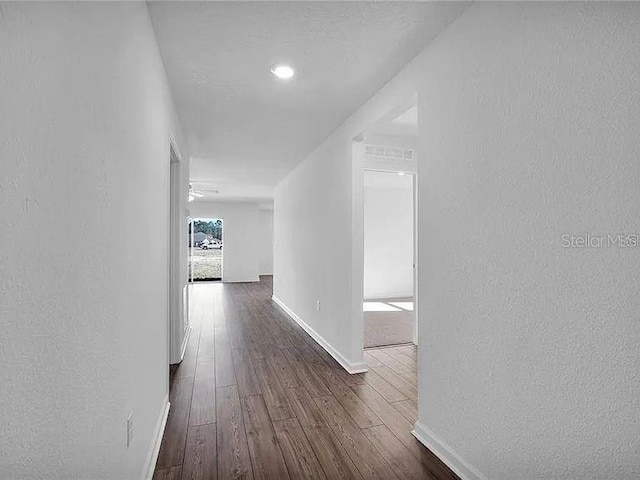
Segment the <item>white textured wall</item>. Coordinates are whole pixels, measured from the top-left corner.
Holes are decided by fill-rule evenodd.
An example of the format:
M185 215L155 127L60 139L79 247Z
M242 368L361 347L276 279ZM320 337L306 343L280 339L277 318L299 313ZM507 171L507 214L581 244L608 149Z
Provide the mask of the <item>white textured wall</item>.
M364 299L376 299L413 297L413 244L414 240L413 227L413 179L412 175L399 176L395 173L368 172L364 171ZM368 178L372 179L369 183Z
M362 170L365 163L360 151L353 162L353 140L399 105L404 105L415 96L415 81L410 72L404 72L394 79L350 117L312 152L276 186L274 204L274 295L324 338L345 364L354 369L363 368L363 324L362 317L363 279ZM434 29L434 33L443 30L468 5L462 3L450 10ZM318 299L321 303L320 311L315 310Z
M427 49L420 61L419 91L421 158L419 182L420 242L420 421L490 480L564 479L569 480L640 479L640 307L640 250L615 248L583 250L562 248L561 234L638 233L640 211L640 4L589 3L478 4L473 6Z
M160 57L144 3L7 3L0 5L0 214L0 365L0 477L15 479L140 478L168 388L167 315L167 216L169 155L168 136L176 127L171 127L171 106ZM134 415L134 444L125 448L125 422L130 410ZM154 241L140 244L141 232L155 232Z
M274 214L272 209L260 209L259 214L259 225L258 238L260 254L259 267L260 275L271 275L273 272L273 230Z
M351 301L351 279L349 275L351 262L350 240L351 236L351 181L350 142L348 138L332 138L317 149L276 187L274 209L274 295L284 303L339 352L354 363L363 355L352 348L350 307ZM316 308L316 300L322 304L319 312Z
M193 218L223 219L223 271L222 276L224 282L250 282L259 280L260 254L262 248L259 237L260 225L259 211L256 203L195 201L189 204L189 211Z
M561 234L637 233L640 204L640 129L640 5L636 3L478 3L447 29L404 70L352 116L276 188L274 281L276 294L347 357L357 361L361 298L357 285L358 241L348 213L356 214L360 193L350 165L350 139L418 90L420 129L419 148L419 238L420 425L440 440L440 450L460 467L462 461L490 480L565 480L636 479L640 477L640 336L638 276L640 265L639 249L562 249ZM331 312L314 312L315 297L330 305ZM335 222L331 236L322 233L326 221Z

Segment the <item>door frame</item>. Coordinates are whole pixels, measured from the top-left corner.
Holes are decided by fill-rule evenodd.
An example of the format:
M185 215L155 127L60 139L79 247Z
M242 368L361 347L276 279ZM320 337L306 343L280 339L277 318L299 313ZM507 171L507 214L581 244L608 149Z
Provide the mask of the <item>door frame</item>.
M183 173L184 165L175 139L169 136L169 188L168 211L168 281L167 308L168 330L168 364L180 363L183 359L190 331L189 322L188 308L189 301L186 283L183 279L186 266L186 260L183 256L185 207L187 193L185 191Z
M412 177L413 226L412 224L413 244L413 313L414 327L412 343L418 346L418 271L417 267L418 263L418 196L417 183L418 171L407 171L403 173ZM361 232L362 236L362 291L364 294L364 199L364 176L365 172L378 172L392 174L396 174L402 170L378 168L371 168L363 165L361 171L361 180L362 182L361 193L363 220ZM363 333L363 350L364 348L364 313L363 315L362 325Z

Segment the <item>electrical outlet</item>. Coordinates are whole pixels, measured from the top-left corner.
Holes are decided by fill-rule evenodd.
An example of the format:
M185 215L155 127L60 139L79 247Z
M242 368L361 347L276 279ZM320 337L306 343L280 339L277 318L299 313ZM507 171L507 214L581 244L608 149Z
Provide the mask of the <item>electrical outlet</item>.
M126 445L128 448L131 444L133 440L134 427L133 416L133 412L130 412L126 422Z
M317 300L316 303L316 309L319 313L321 307L320 306L320 300Z

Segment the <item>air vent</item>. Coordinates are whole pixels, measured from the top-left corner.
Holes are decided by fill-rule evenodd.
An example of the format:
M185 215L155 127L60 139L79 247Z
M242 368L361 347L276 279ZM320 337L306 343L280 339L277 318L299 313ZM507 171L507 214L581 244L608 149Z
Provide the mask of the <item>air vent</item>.
M405 160L409 161L413 159L413 150L404 148L384 146L385 145L365 145L365 156L396 160Z

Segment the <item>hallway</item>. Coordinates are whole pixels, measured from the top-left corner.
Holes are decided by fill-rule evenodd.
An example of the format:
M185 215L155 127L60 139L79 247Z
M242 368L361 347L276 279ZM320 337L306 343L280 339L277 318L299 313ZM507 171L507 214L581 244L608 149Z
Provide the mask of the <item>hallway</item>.
M170 411L154 479L302 478L451 479L458 478L411 435L417 413L416 350L410 346L368 350L364 354L371 370L365 374L349 375L296 324L271 301L272 277L261 277L261 283L193 285L192 331L183 363L171 370Z

